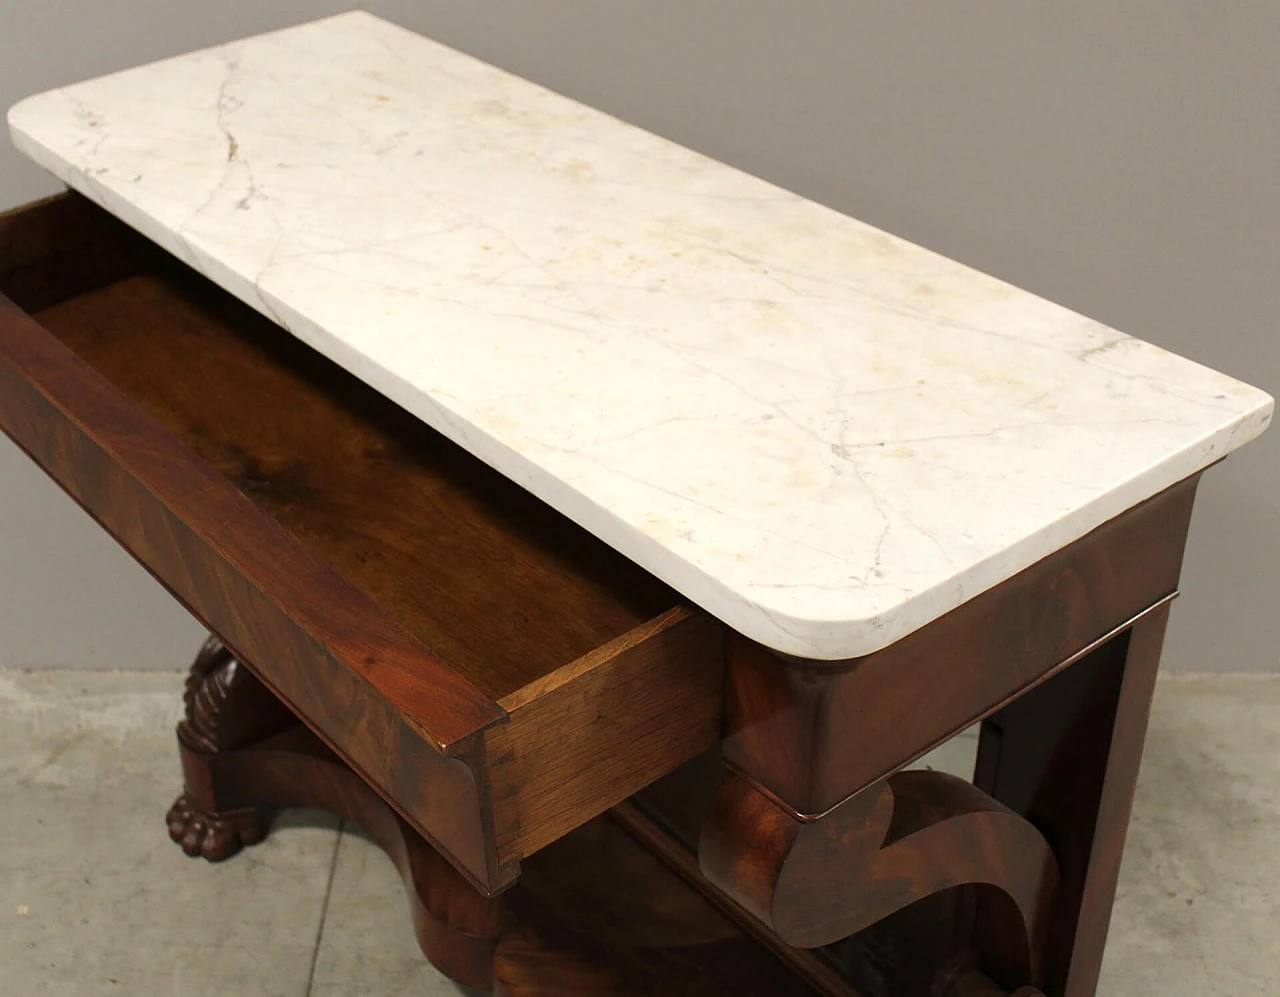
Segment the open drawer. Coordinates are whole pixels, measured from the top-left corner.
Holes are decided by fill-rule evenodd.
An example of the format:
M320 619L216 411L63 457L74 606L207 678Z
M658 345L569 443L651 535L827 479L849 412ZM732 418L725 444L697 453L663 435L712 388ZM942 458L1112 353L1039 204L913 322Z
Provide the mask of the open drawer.
M0 293L0 358L0 426L415 827L486 893L514 881L520 860L715 744L720 736L722 667L720 627L647 573L83 198L64 195L0 216Z

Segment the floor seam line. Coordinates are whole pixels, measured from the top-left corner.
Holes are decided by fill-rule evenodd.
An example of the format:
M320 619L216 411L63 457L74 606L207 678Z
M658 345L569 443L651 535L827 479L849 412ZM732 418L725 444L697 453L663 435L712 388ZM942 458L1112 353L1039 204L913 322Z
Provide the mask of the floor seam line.
M303 997L311 997L320 948L322 944L328 909L330 902L342 837L345 831L345 818L340 818L338 825L325 888L317 931Z

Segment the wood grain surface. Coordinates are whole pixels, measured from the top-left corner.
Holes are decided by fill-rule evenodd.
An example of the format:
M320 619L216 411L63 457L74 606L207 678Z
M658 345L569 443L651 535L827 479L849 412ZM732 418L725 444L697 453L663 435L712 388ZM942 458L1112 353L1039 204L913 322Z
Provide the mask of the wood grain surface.
M878 653L844 663L807 662L781 657L733 633L727 633L726 759L800 815L820 815L866 786L890 774L1034 686L1093 643L1176 591L1198 474L1126 512L1012 578Z
M491 698L497 701L672 607L677 599L664 585L574 524L246 306L178 265L123 280L39 312L36 319L314 553Z
M605 645L538 684L501 702L511 715L509 723L487 734L494 811L509 822L497 830L502 856L513 850L525 855L540 848L639 790L720 741L723 706L722 627L704 614L679 607Z
M666 586L244 305L77 197L68 195L0 216L0 292L11 290L35 315L0 299L0 426L422 835L486 893L510 886L524 857L716 742L720 727L722 658L719 625L682 607Z
M1088 997L1095 992L1109 925L1161 650L1170 608L1167 604L1144 616L1129 630L986 720L983 726L975 781L985 790L1034 822L1054 844L1064 876L1047 946L1046 992L1053 997Z

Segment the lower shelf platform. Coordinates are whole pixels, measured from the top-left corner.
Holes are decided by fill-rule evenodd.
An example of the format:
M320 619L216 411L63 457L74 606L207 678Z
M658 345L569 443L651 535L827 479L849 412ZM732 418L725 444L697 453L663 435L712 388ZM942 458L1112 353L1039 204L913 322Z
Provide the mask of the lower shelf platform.
M526 861L520 883L500 897L486 900L306 728L299 724L245 748L210 755L182 745L188 789L167 815L170 836L191 855L219 862L266 837L273 807L292 806L326 809L362 826L396 864L406 885L417 938L427 958L444 974L465 985L513 997L815 997L820 993L739 928L607 815L596 819ZM216 787L218 810L204 809L202 789Z
M603 816L527 860L520 883L506 897L510 919L497 946L494 963L494 993L515 997L660 997L811 997L820 993L727 918L610 818Z

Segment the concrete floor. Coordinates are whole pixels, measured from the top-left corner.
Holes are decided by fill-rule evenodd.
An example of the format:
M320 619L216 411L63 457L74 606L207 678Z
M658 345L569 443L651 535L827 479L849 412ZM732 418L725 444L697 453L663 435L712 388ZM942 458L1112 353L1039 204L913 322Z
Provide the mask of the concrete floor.
M168 673L0 672L0 993L40 995L173 995L177 997L340 997L346 995L453 997L465 993L435 973L416 949L399 880L388 861L363 837L323 814L296 811L283 814L268 841L217 867L187 859L167 838L162 819L179 786L171 729L179 713L182 676ZM1106 997L1274 997L1280 993L1280 676L1169 676L1161 679L1101 988ZM938 767L960 766L972 752L972 739L960 738L928 761Z

